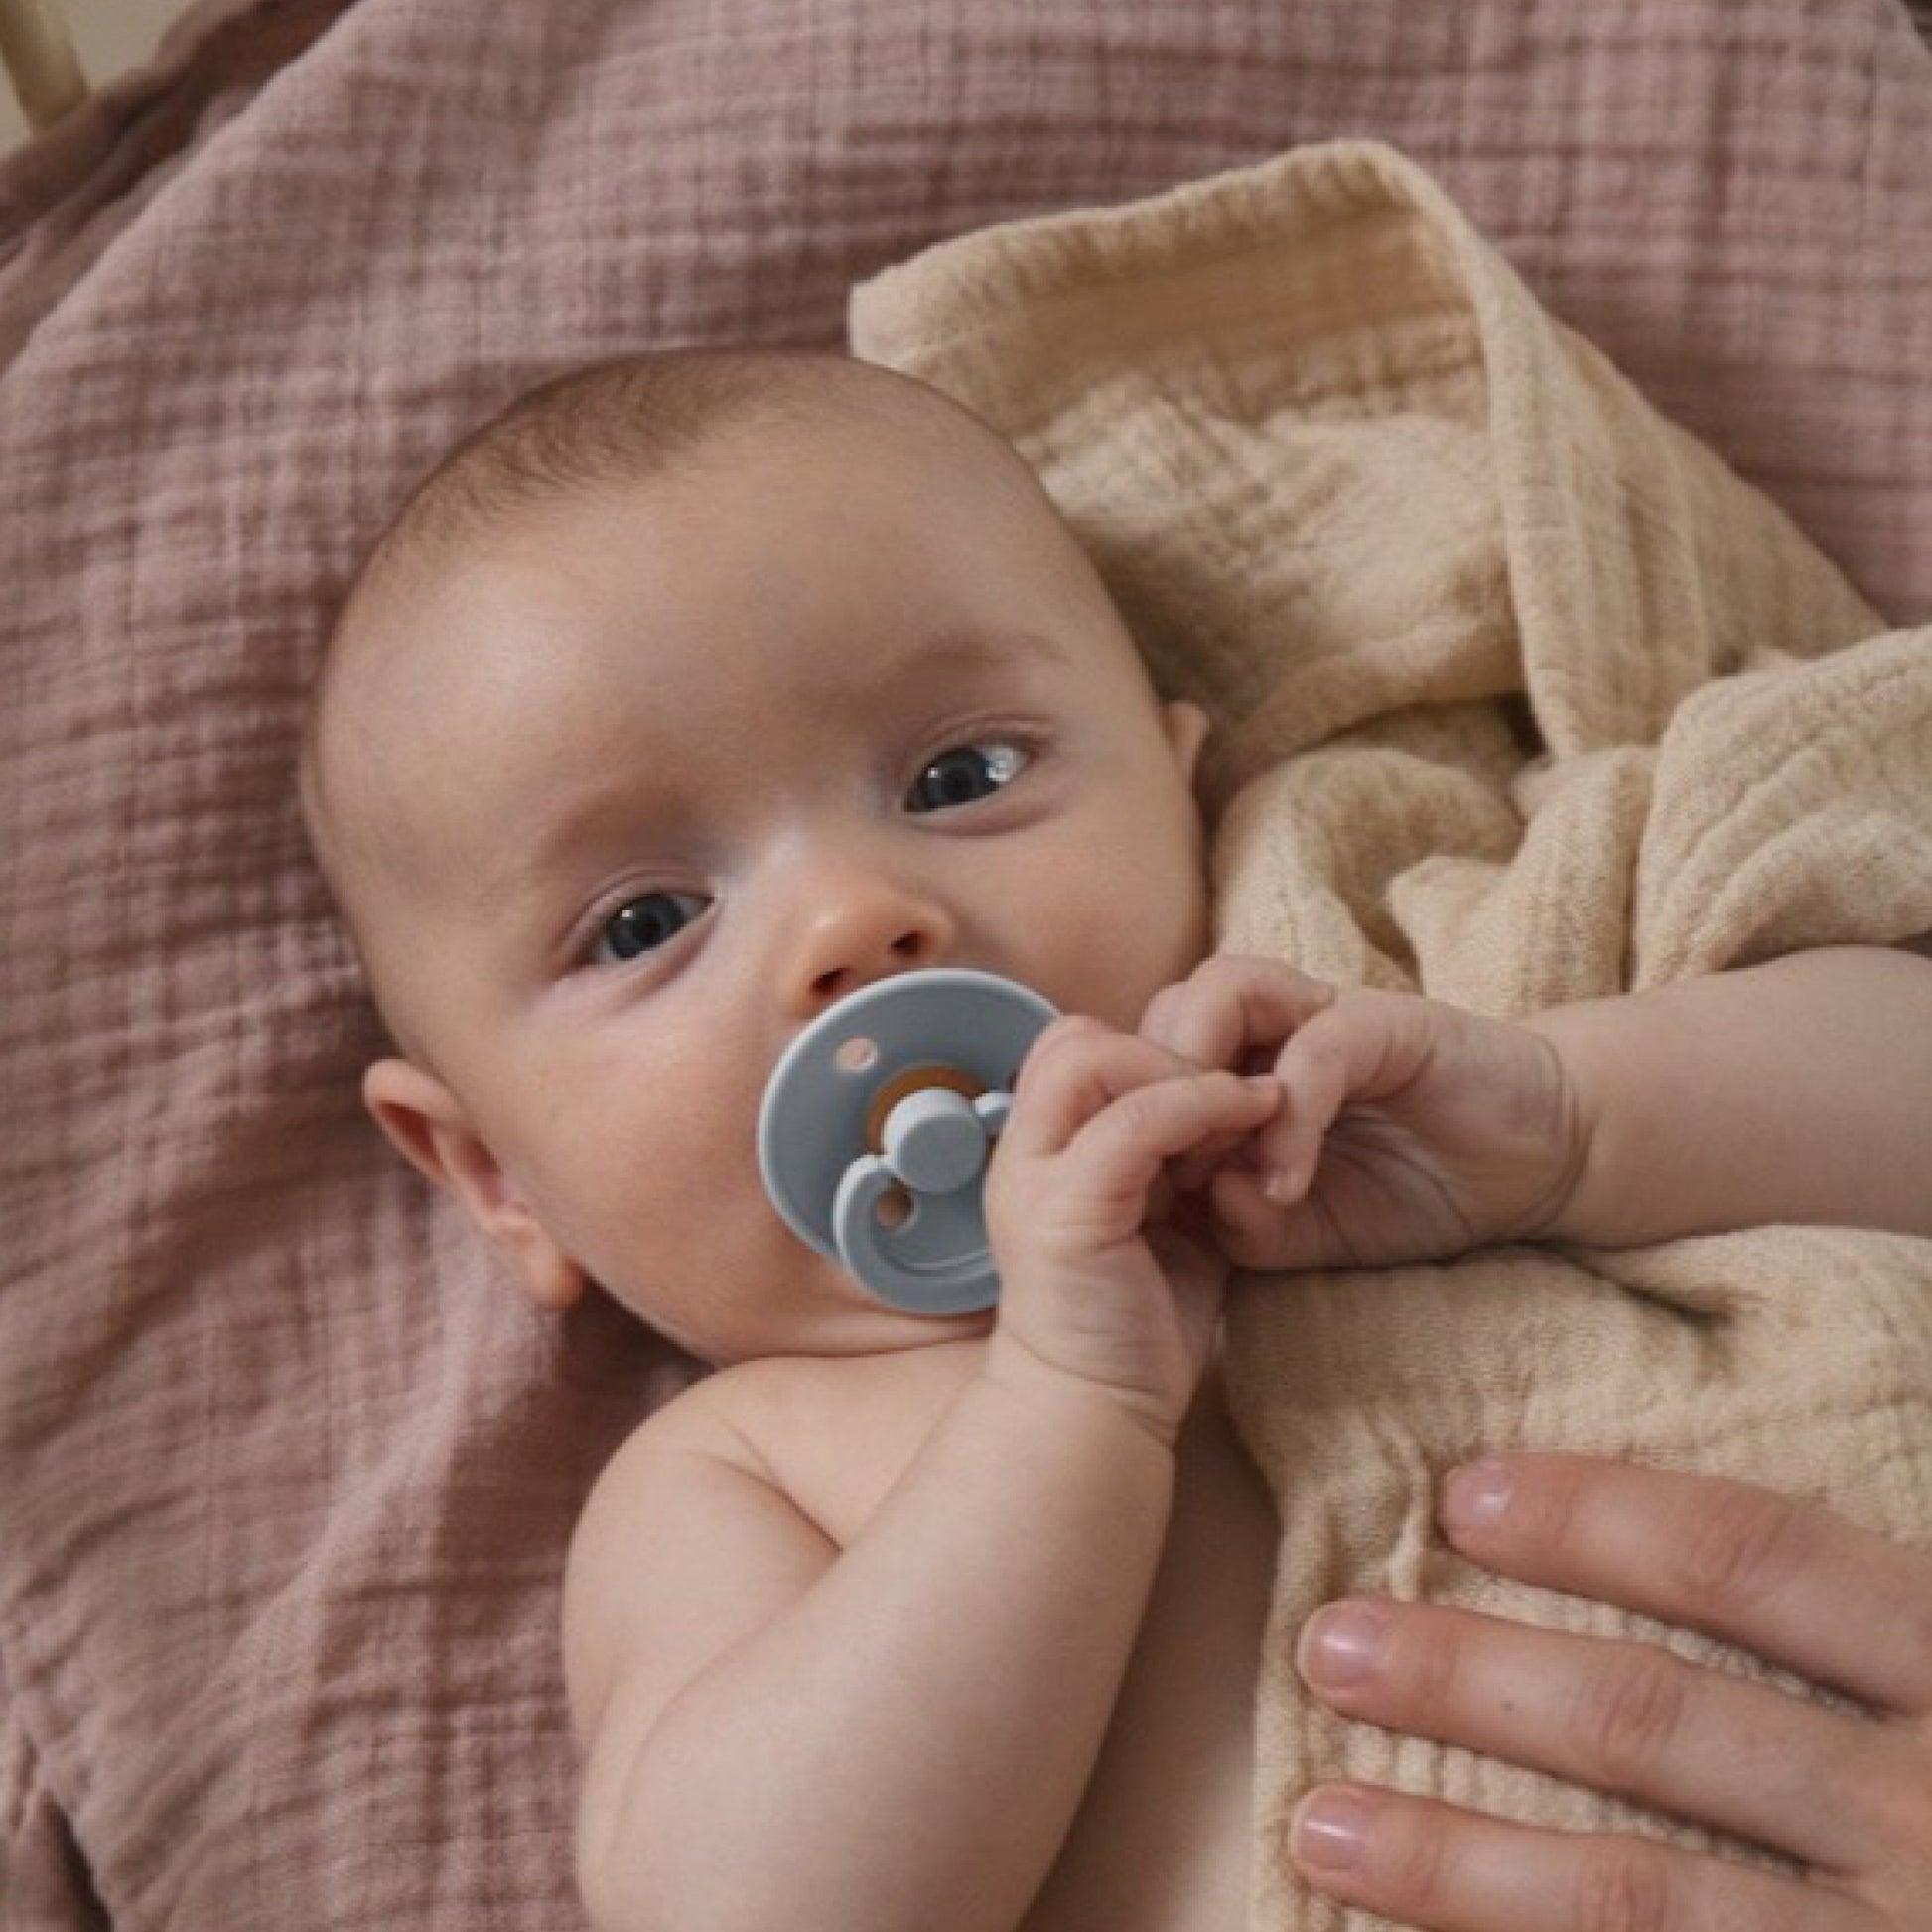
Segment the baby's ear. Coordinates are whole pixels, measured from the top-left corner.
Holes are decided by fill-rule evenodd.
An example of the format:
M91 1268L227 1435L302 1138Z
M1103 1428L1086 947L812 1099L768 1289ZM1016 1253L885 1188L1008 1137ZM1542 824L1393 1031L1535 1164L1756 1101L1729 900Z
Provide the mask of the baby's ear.
M483 1233L508 1255L526 1291L540 1306L559 1311L575 1305L587 1285L583 1270L555 1244L485 1141L476 1132L460 1102L441 1081L406 1059L387 1058L371 1064L363 1078L363 1100L369 1112L400 1153L432 1182L454 1194Z

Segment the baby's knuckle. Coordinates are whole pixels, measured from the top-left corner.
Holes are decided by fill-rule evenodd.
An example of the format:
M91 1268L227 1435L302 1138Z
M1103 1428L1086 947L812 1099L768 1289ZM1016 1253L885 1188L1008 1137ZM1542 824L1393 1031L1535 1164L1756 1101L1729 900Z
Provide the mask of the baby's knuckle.
M1141 1086L1123 1095L1114 1102L1115 1125L1120 1132L1137 1141L1150 1135L1159 1123L1162 1111L1162 1099L1154 1086Z
M1725 1617L1749 1610L1775 1594L1789 1582L1805 1558L1807 1521L1800 1507L1785 1498L1740 1485L1723 1487L1704 1507L1678 1561L1679 1582L1689 1605L1705 1613Z
M1306 1074L1322 1079L1344 1080L1349 1062L1349 1054L1343 1032L1351 1023L1351 1016L1337 1006L1311 1021L1296 1035L1292 1049Z
M1160 988L1151 996L1143 1012L1142 1032L1157 1031L1173 1023L1185 1008L1188 987L1183 983L1170 983Z
M1100 1022L1085 1015L1059 1015L1049 1022L1034 1041L1020 1066L1019 1083L1037 1085L1050 1074L1058 1074L1069 1057L1091 1049L1093 1043L1104 1030Z
M1217 969L1215 979L1237 992L1260 986L1268 986L1307 998L1332 998L1335 990L1331 984L1282 961L1253 955L1223 954L1207 962Z
M1580 1840L1569 1924L1578 1932L1678 1932L1671 1858L1664 1848L1641 1839L1604 1837Z
M1175 1118L1177 1108L1193 1096L1177 1076L1173 1079L1155 1078L1123 1095L1115 1103L1120 1129L1136 1142L1165 1139ZM1209 1091L1217 1076L1205 1075L1199 1084L1201 1089Z
M1692 1688L1691 1669L1660 1649L1624 1658L1593 1672L1569 1712L1570 1743L1585 1768L1614 1791L1629 1792L1645 1782L1645 1773L1666 1757L1684 1730Z
M1095 1016L1074 1013L1057 1015L1040 1034L1038 1044L1063 1047L1072 1042L1089 1041L1107 1034L1110 1030Z
M1252 956L1236 953L1219 953L1211 955L1200 963L1189 976L1188 985L1207 989L1240 986L1253 979L1259 971L1266 971L1267 963Z

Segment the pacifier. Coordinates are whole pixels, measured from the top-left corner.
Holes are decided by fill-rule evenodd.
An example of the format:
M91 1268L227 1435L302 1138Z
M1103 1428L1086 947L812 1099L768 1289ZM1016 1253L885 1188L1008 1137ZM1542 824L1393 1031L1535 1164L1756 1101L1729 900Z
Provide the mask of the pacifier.
M781 1055L766 1085L758 1125L758 1156L766 1191L788 1225L813 1249L841 1263L881 1302L910 1312L938 1316L979 1311L997 1302L1000 1281L987 1239L983 1200L985 1167L1008 1116L1020 1063L1057 1010L1033 989L988 973L936 967L871 982L835 1004L802 1031Z

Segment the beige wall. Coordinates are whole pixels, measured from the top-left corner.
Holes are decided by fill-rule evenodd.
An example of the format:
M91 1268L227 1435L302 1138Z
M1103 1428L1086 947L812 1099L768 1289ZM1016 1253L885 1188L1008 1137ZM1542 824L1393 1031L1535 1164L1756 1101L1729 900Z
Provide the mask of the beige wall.
M96 85L138 64L150 54L168 23L187 10L190 0L49 0L50 5L67 21L90 82ZM0 83L0 152L11 148L25 136L25 126L11 88Z

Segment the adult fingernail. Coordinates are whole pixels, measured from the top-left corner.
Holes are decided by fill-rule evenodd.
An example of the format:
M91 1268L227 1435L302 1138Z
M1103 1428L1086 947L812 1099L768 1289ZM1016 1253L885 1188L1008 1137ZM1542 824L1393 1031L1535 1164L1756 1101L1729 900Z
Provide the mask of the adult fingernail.
M1387 1646L1388 1618L1379 1606L1366 1603L1348 1603L1321 1610L1306 1625L1297 1660L1304 1678L1316 1687L1338 1688L1360 1683L1377 1669Z
M1508 1510L1513 1490L1513 1477L1501 1463L1480 1461L1452 1471L1445 1482L1441 1506L1441 1520L1447 1529L1478 1530L1495 1526Z
M1372 1807L1364 1794L1347 1786L1314 1790L1304 1799L1291 1820L1290 1852L1297 1863L1322 1871L1339 1872L1354 1869L1362 1863L1366 1851Z

